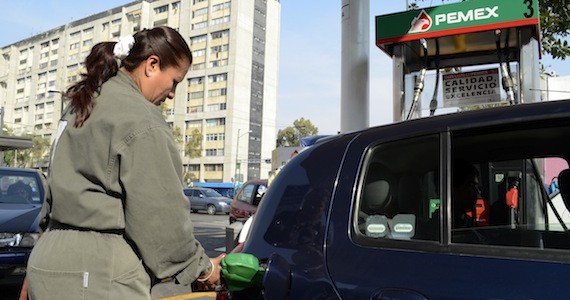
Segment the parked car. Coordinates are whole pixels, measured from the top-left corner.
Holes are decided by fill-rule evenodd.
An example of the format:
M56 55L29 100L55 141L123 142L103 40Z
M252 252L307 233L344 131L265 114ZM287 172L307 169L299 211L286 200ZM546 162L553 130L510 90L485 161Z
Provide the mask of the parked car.
M253 287L231 293L232 299L363 299L570 299L570 287L564 274L570 274L570 171L564 170L558 175L562 201L551 201L544 186L551 159L564 160L567 169L570 156L570 101L554 101L472 111L412 120L339 135L318 143L292 159L275 178L258 207L242 251L254 255L262 266L267 264L261 287ZM459 160L466 161L478 170L479 180L471 183L480 190L479 196L489 204L488 225L473 222L469 227L459 227L455 218L457 207L454 194L460 173L454 168ZM475 215L475 202L470 210Z
M230 224L237 221L244 222L256 212L257 208L263 197L267 189L268 181L261 179L256 179L254 180L250 180L244 183L240 190L235 195L232 202L229 217L229 222Z
M205 210L208 214L213 215L219 213L223 213L228 214L230 210L230 206L232 199L221 195L213 189L207 188L192 187L190 188L185 188L184 193L188 198L190 202L190 206L191 212L195 213L201 210Z
M7 167L0 167L0 281L5 280L11 280L18 277L23 277L29 255L39 236L39 215L45 196L45 184L43 175L34 169L13 168Z

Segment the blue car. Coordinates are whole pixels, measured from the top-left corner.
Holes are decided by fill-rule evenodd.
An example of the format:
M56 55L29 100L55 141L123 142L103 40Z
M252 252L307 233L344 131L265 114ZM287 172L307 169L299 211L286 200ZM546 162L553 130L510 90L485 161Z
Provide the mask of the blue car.
M261 285L232 291L231 299L570 299L570 153L570 101L555 101L463 112L401 122L344 134L321 140L289 161L272 182L257 210L242 252L254 255L265 270ZM561 197L551 199L544 185L554 174L558 177Z
M0 167L0 281L5 280L11 280L18 277L23 277L29 255L39 236L39 216L45 195L45 183L43 175L37 170L31 169Z

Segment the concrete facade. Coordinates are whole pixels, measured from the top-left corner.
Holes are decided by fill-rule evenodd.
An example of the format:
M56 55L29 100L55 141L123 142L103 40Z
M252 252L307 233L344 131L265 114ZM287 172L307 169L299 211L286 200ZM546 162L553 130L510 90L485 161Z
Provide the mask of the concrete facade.
M187 41L193 52L194 60L187 75L187 84L179 83L175 99L165 101L166 120L174 128L178 128L184 142L190 139L195 129L203 135L201 157L189 158L184 152L184 143L180 143L180 152L184 162L185 171L193 175L193 181L233 181L236 174L243 174L237 179L267 178L271 168L269 160L275 146L276 126L276 109L279 55L280 0L139 0L61 26L21 41L2 47L0 61L0 105L5 108L4 124L14 129L15 135L31 132L53 140L63 105L62 94L71 84L81 79L85 58L93 45L99 42L114 40L146 28L164 25L176 28Z

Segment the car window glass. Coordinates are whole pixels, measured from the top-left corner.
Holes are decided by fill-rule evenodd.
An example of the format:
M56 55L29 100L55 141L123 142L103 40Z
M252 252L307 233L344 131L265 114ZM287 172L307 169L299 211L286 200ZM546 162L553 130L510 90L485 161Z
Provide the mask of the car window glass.
M210 190L203 190L203 194L204 193L206 197L221 197L221 194L220 194L214 190L212 189Z
M38 204L41 203L40 191L37 178L31 174L11 173L7 173L3 174L0 174L0 203Z
M198 190L193 190L192 192L192 196L195 197L199 197L200 195L200 191Z
M238 200L249 203L251 203L254 190L255 186L250 184L243 187L240 193L239 198Z
M437 215L439 199L438 183L439 149L437 136L419 138L382 144L373 149L364 170L362 182L358 213L358 232L371 239L422 240L439 240L439 219Z
M254 197L252 205L259 205L265 193L266 189L266 187L262 185L258 185L256 189L255 197Z
M568 178L564 171L568 169L569 163L564 157L570 152L570 146L561 142L570 131L570 124L556 124L556 128L549 124L528 124L529 128L519 129L493 129L478 133L468 132L461 132L452 136L452 164L462 161L471 165L476 171L475 189L471 189L472 196L465 206L454 197L463 193L455 190L469 189L469 184L461 184L461 169L453 167L451 200L452 224L451 243L520 247L542 249L570 249L570 214L568 210L570 199L564 199L564 191L570 187L560 183Z

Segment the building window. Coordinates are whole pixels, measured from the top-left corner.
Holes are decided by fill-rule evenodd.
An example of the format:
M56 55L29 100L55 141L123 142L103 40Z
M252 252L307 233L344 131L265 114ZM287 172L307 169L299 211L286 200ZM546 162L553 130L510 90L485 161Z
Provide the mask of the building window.
M224 149L206 149L206 156L224 156Z
M200 70L205 68L205 63L195 63L197 64L192 64L191 69L194 70Z
M213 134L206 134L206 141L224 141L225 139L225 134L223 133L215 133Z
M229 49L229 44L223 44L225 45L220 45L211 47L211 52L214 53L223 52L227 52Z
M230 16L226 16L222 17L213 19L212 18L211 25L215 25L229 22L230 20Z
M174 10L179 9L180 5L180 1L176 2L174 2L170 5L172 5L172 9Z
M49 42L45 42L40 44L40 49L48 48L49 46Z
M211 104L207 106L207 110L208 112L217 111L226 110L226 103L219 103L215 104Z
M193 78L190 78L189 80L189 84L192 85L201 85L203 81L203 77L197 77Z
M209 97L225 96L227 93L227 88L222 88L220 89L210 90L208 93Z
M189 99L200 99L204 97L204 93L203 91L199 91L197 92L193 92L189 93Z
M213 39L217 39L227 37L229 37L229 30L225 29L227 30L218 31L214 32L211 33L211 38Z
M168 23L168 19L166 18L164 19L155 21L153 24L155 27L158 26L166 25Z
M91 34L93 33L93 29L95 28L91 27L89 28L87 28L83 30L83 33L86 34Z
M206 51L205 49L198 49L200 50L196 50L192 53L194 57L198 57L203 56L205 55Z
M222 73L224 74L220 74L212 75L208 76L208 80L210 83L217 82L222 82L227 80L227 73Z
M88 40L83 41L83 46L86 47L84 46L89 46L93 44L93 40L92 39L88 39Z
M220 60L216 60L210 61L210 67L219 67L228 65L228 59L218 59Z
M198 35L200 36L195 36L190 38L190 44L192 45L200 43L206 42L207 38L207 36L205 35Z
M231 3L229 0L228 2L220 3L221 4L216 4L212 6L212 11L216 11L230 8L231 7Z
M221 164L205 164L204 167L205 167L205 171L211 171L209 172L216 171L223 171L223 165Z
M206 6L205 8L201 8L194 11L193 11L192 15L193 13L193 18L199 16L204 15L208 13L208 9Z
M207 119L206 121L206 125L207 127L211 127L225 125L225 118L216 118L212 119Z
M71 38L76 38L80 36L80 31L77 31L72 33L68 36Z
M80 44L81 43L78 42L74 43L70 44L70 45L69 49L71 50L79 48Z
M193 4L195 4L206 1L208 0L193 0Z
M168 11L168 5L164 5L159 7L158 7L154 9L156 15L157 14L163 13Z
M201 120L195 120L191 121L186 121L185 126L186 124L186 129L193 128L200 128L202 127L202 123Z
M203 108L200 104L200 106L193 106L189 107L189 113L194 113L203 112Z
M192 164L188 165L188 171L200 171L200 165L196 164Z
M200 22L192 24L192 28L193 30L202 28L206 28L208 25L207 21L203 21L205 22Z

